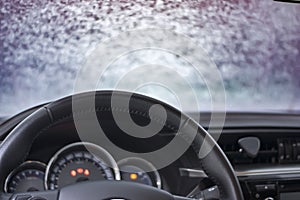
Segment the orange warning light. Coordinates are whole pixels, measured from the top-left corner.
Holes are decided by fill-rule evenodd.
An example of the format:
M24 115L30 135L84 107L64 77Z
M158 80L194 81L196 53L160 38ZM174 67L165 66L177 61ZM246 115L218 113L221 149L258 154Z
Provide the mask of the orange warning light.
M70 173L71 176L75 177L77 174L75 170L71 170Z
M81 174L85 171L81 168L78 168L77 171L80 175Z
M89 176L90 175L90 171L87 169L84 170L84 175L87 176Z
M133 173L130 174L130 179L132 180L136 180L138 178L137 174Z

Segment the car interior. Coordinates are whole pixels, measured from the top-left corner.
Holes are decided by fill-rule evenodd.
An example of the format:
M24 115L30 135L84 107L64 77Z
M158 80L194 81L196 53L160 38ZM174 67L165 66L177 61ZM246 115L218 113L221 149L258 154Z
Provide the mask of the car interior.
M107 200L111 199L140 200L299 200L300 196L300 7L299 1L247 0L183 1L179 0L128 1L72 0L24 0L20 1L2 0L0 6L0 200Z

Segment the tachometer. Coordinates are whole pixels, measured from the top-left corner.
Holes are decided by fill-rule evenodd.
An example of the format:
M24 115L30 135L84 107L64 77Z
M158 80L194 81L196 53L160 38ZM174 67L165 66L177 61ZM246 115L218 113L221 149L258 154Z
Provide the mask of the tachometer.
M40 162L34 161L27 161L10 173L5 182L5 184L4 191L10 193L19 193L26 192L43 191L44 189L44 177L45 173L46 165Z
M61 188L65 186L81 182L88 181L109 180L120 179L119 171L117 165L109 153L102 148L96 145L89 143L75 143L65 147L55 154L51 160L47 168L45 178L46 188L52 190ZM93 153L89 152L86 147L93 148ZM93 154L96 152L97 155Z

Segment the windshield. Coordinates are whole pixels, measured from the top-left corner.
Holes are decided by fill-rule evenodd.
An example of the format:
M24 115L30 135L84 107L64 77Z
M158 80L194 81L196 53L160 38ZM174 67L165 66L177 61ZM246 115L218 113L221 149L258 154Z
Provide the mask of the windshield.
M76 92L74 86L81 69L86 63L91 53L104 41L110 41L110 48L102 49L108 56L119 47L113 45L117 40L109 39L127 31L151 28L168 30L185 35L194 41L196 48L200 48L218 70L222 78L222 86L225 90L226 110L233 111L299 111L300 104L300 5L294 4L275 2L271 0L189 1L164 1L160 0L148 1L110 1L56 0L49 1L37 0L16 1L8 0L0 0L0 115L10 115L35 105L53 100ZM207 89L205 76L196 76L192 69L188 67L190 63L174 53L161 50L146 49L121 56L116 54L116 59L99 79L96 88L101 89L114 88L119 77L123 77L134 66L147 65L147 61L155 62L159 80L170 79L176 88L176 92L150 79L145 83L135 88L136 91L148 94L166 101L176 106L179 102L176 97L179 93L184 94L188 103L190 96L185 87L180 87L181 78L173 78L157 66L164 65L173 68L190 84L200 106L189 104L183 109L187 111L210 110L210 103L213 94ZM154 68L148 66L149 70L144 69L130 78L130 83L139 82L152 74ZM86 78L81 84L85 85L84 90L95 89L93 85L89 86L90 79ZM185 54L197 57L201 55L193 54L193 47ZM136 40L147 41L146 37L136 37ZM102 53L100 61L106 56ZM174 46L177 41L171 41Z

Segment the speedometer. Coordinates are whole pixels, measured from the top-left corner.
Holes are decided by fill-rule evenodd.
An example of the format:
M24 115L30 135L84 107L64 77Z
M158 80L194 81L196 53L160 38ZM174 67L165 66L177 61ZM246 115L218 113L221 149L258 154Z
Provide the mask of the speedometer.
M27 161L21 165L13 171L10 174L6 179L4 188L5 192L12 193L32 192L35 191L43 191L44 189L44 178L46 165L40 162L36 161Z
M86 181L111 180L117 179L117 180L121 179L117 165L108 152L102 148L96 145L89 143L75 143L70 145L69 145L57 152L51 160L47 168L45 178L46 188L52 190L59 189L68 185ZM97 155L88 151L85 147L92 148L97 152Z

